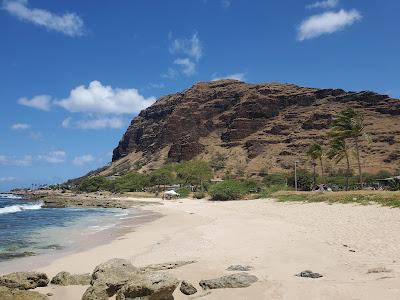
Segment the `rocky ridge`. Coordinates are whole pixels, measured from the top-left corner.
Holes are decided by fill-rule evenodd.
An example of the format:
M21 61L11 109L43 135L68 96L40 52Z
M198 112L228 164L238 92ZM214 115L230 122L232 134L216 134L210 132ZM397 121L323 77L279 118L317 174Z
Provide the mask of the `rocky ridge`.
M234 80L221 80L210 82L201 82L182 92L161 97L151 106L134 118L118 145L113 152L113 163L100 174L107 175L126 172L131 170L142 171L154 169L167 162L176 162L197 158L210 160L216 171L242 170L246 173L258 172L262 169L279 171L291 169L294 160L306 161L305 151L309 144L316 141L328 146L327 132L332 122L334 114L348 105L364 112L366 124L365 131L371 135L373 143L365 141L361 144L361 156L365 171L374 172L382 169L393 171L400 161L400 100L368 91L356 92L347 92L341 89L321 89L302 87L291 84L270 83L250 84Z

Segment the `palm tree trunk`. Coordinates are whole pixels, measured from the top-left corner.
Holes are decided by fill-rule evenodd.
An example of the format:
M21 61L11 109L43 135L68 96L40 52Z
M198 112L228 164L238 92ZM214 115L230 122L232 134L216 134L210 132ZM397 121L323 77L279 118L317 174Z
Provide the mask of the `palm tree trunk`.
M347 164L346 179L346 191L348 190L349 186L349 181L350 171L350 167L349 156L347 150L345 150L345 155Z
M363 187L363 182L361 166L360 158L359 147L358 139L356 136L355 140L356 152L356 156L358 165L359 177L359 182L361 186L362 189Z
M321 174L321 180L323 184L325 184L324 175L324 171L322 157L320 157L319 160L320 160Z
M314 160L312 164L313 164L313 185L315 188L316 184L316 164Z

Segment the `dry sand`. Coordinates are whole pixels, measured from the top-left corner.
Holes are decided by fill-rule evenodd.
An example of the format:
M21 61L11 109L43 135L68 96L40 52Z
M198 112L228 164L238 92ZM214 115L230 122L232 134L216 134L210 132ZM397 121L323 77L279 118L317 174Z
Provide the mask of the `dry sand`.
M96 265L114 257L127 258L136 266L180 260L197 260L197 263L169 271L181 279L187 280L198 286L198 281L231 273L224 269L233 264L246 264L255 267L250 272L258 277L259 281L248 288L215 290L200 299L400 299L400 209L391 209L386 207L317 203L278 203L271 200L263 200L224 202L211 202L185 199L176 201L164 201L164 205L148 207L163 214L163 217L140 227L136 230L108 244L58 259L41 269L51 276L62 270L76 273L91 272ZM65 287L61 288L45 287L37 290L54 293L51 299L79 300L86 287ZM316 279L300 278L293 275L307 269L323 274L324 278ZM392 272L366 274L368 269L384 267ZM189 299L177 289L174 294L176 299Z

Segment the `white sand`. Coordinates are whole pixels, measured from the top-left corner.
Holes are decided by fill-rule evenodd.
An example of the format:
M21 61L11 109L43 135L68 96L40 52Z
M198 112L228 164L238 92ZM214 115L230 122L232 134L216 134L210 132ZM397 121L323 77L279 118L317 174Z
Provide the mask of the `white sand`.
M292 203L277 203L271 200L238 201L232 202L209 202L202 200L180 200L178 201L165 201L163 206L152 206L148 208L162 213L164 217L144 225L133 232L111 243L58 259L40 270L52 275L62 270L77 273L91 272L96 265L114 257L127 258L135 265L139 266L149 264L180 260L195 260L199 262L170 271L179 278L187 280L197 285L200 280L232 273L225 270L230 264L247 264L253 266L254 270L250 272L258 277L260 281L248 288L215 290L200 299L400 299L400 209L392 209L384 207L317 203L308 204ZM43 292L51 291L55 295L50 299L79 299L86 287L48 288L39 289ZM307 269L323 274L324 278L316 279L300 278L293 275ZM385 267L393 271L387 273L367 274L368 268ZM189 299L177 289L175 299Z

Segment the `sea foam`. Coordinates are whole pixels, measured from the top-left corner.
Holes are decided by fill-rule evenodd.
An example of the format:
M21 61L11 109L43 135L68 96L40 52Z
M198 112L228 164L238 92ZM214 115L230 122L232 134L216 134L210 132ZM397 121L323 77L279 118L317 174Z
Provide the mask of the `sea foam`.
M1 208L0 209L0 214L4 214L15 213L20 212L26 210L37 210L42 208L43 204L44 203L34 203L36 204L17 205L13 205Z

